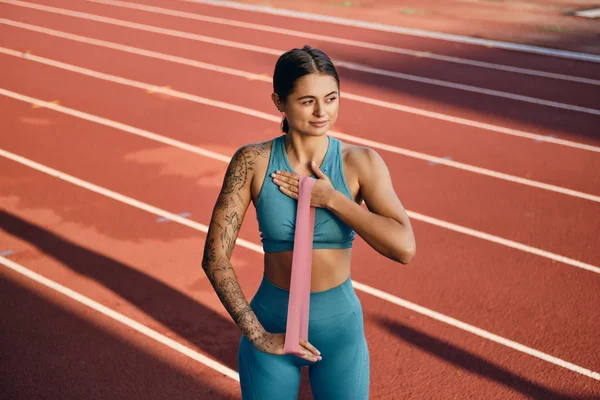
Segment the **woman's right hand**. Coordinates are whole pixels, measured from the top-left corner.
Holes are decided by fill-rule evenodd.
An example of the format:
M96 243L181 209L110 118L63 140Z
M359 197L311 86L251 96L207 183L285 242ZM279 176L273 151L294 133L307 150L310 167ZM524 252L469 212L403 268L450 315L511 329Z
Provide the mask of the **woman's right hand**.
M265 332L253 341L252 342L257 349L265 353L277 355L283 355L284 353L285 334L274 334L265 331ZM300 357L309 361L314 362L320 361L322 358L319 351L306 340L300 339L300 349L301 353Z

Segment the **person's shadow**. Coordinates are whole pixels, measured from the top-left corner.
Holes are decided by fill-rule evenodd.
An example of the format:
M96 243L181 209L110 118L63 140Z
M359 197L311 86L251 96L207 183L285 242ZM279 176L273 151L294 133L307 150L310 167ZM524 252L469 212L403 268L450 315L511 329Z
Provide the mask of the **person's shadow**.
M440 340L420 331L389 319L377 317L376 322L382 327L390 332L400 340L404 341L434 356L469 372L499 383L530 398L544 400L598 400L599 396L583 396L569 395L557 392L515 374L489 361L453 345ZM440 398L445 398L442 393Z
M238 370L237 354L241 331L232 321L215 312L168 285L127 265L73 243L66 239L8 213L0 210L0 226L6 233L22 239L35 246L47 255L57 260L67 267L102 284L158 322L195 345L201 352L234 370Z
M43 399L78 400L82 399L127 400L167 399L172 400L205 399L216 400L239 400L239 394L224 391L214 382L195 376L171 363L162 357L131 342L104 326L72 312L28 287L22 285L0 270L0 291L2 298L0 305L0 343L4 344L0 358L0 373L2 385L0 399L22 400Z

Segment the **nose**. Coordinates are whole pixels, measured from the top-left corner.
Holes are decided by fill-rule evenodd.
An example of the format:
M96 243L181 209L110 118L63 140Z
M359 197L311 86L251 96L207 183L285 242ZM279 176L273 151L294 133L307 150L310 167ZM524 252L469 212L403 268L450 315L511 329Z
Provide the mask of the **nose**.
M321 103L323 102L316 101L315 104L314 115L317 117L322 117L325 115L326 111L325 104Z

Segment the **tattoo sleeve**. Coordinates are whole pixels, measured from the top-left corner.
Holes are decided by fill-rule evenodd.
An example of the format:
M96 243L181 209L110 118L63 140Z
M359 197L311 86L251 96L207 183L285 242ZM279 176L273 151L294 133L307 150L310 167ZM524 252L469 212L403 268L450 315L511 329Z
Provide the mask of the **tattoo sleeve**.
M264 329L258 320L241 289L236 275L230 261L243 220L251 199L251 183L257 157L268 157L268 150L264 143L245 146L239 149L232 158L225 175L221 191L215 204L205 244L202 263L202 267L220 300L234 321L245 335L253 342L260 340L264 333Z

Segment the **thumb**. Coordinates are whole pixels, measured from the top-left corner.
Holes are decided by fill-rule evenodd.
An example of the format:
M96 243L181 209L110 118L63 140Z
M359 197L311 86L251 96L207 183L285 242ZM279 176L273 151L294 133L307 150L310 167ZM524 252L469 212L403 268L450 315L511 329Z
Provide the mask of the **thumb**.
M312 169L315 174L318 178L326 178L325 174L323 173L317 165L315 161L312 161L311 164Z

